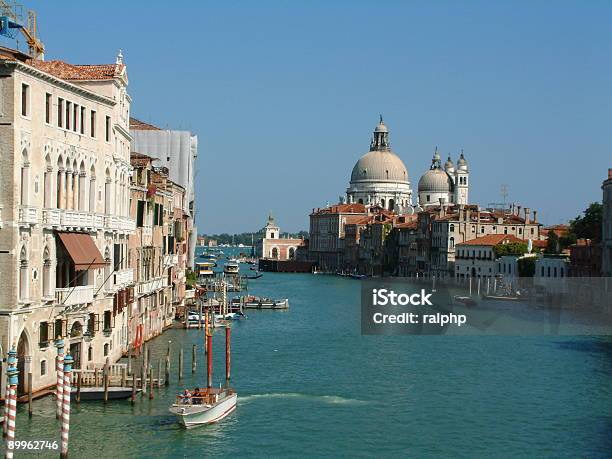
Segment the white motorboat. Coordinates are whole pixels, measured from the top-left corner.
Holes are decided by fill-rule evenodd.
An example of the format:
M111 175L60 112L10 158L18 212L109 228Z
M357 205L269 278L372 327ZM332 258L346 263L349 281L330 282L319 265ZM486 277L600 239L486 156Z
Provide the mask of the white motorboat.
M177 396L177 400L170 408L170 412L176 416L180 425L188 429L194 427L218 422L234 411L237 404L237 393L229 386L230 376L231 350L231 328L227 326L225 330L226 344L226 383L224 387L213 387L212 381L213 363L213 348L212 341L213 335L210 331L208 324L205 330L206 336L207 362L207 387L202 389L196 388L193 393L186 390Z
M238 274L239 272L239 263L235 261L229 260L231 261L226 262L224 266L224 273L227 274Z
M263 297L249 296L244 299L244 308L249 309L289 309L289 303L287 298L283 299L272 299Z
M211 424L221 420L235 410L237 403L237 393L230 388L207 388L200 391L201 396L187 398L179 396L176 403L172 405L169 411L175 414L180 424L188 429L201 425Z

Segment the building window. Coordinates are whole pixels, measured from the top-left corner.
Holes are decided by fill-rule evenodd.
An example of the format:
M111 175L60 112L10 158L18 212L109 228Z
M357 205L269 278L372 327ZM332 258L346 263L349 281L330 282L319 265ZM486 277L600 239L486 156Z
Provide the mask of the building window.
M65 120L65 128L68 130L70 130L71 122L71 113L72 103L68 101L66 101Z
M91 345L88 349L88 361L92 361L93 359L93 349Z
M81 106L80 109L80 134L84 135L85 133L85 118L86 108Z
M51 113L52 95L48 93L46 93L45 98L45 122L48 124L52 123L51 122Z
M270 233L270 238L273 239L275 238L275 233L273 232Z
M109 352L109 345L110 344L106 343L104 345L104 355L105 357L108 356Z
M96 111L92 110L91 109L90 118L90 136L95 138L96 136L96 128L95 130L96 122Z
M24 83L22 84L21 97L21 112L22 116L29 116L30 111L29 107L30 103L30 86Z
M58 98L58 102L57 123L58 127L63 127L63 113L64 113L63 109L64 105L64 101L62 98Z
M45 360L41 360L40 365L40 372L41 376L45 376L47 373L47 361Z
M508 234L508 228L506 227L504 227L504 234Z
M109 116L106 116L105 121L105 138L106 142L110 142L110 129L111 125L110 118Z
M79 111L79 106L78 104L74 104L73 113L73 131L76 132L77 132L77 128L80 110Z
M451 224L449 228L449 232L454 232L455 229L454 224Z
M143 227L144 223L144 221L145 201L138 201L137 204L137 211L136 226L139 227Z
M522 235L522 228L519 228L518 230L518 234L521 235Z
M103 331L110 331L112 328L112 310L108 310L104 312L103 327Z
M39 327L39 342L40 346L47 346L49 342L49 323L47 322L40 322Z

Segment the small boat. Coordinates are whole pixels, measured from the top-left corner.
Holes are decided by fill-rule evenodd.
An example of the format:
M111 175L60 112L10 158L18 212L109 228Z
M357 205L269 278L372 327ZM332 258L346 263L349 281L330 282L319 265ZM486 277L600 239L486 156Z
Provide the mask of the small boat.
M249 296L244 299L244 308L249 309L288 309L289 307L288 299L284 299L276 300L268 298L262 297Z
M465 296L455 295L454 298L455 302L457 302L469 307L477 305L477 302L469 296Z
M367 275L363 274L350 274L350 277L354 279L363 279L368 277Z
M224 266L224 273L227 274L235 274L239 273L239 265L237 262L233 261L229 260L231 261L226 262Z
M523 297L518 296L498 295L483 295L483 299L495 300L502 301L518 301L525 300L525 298Z
M246 276L248 280L249 279L257 279L263 277L263 274L261 273L257 273L256 275L252 276Z
M175 415L180 425L188 429L217 422L223 419L235 410L237 405L237 393L229 386L230 376L231 348L230 344L231 328L227 327L225 332L226 340L226 383L224 387L213 387L212 377L213 359L213 335L208 329L206 330L207 338L207 387L192 394L187 390L177 396L176 402L168 410Z
M85 401L104 400L104 387L100 386L96 386L92 387L80 387L80 400ZM132 393L132 387L108 387L108 399L126 399L130 397ZM71 386L71 399L76 399L78 388L75 386ZM137 389L138 393L142 389Z
M239 313L228 313L224 315L222 314L215 314L215 319L218 320L239 320L244 317L246 317L243 313L237 312Z

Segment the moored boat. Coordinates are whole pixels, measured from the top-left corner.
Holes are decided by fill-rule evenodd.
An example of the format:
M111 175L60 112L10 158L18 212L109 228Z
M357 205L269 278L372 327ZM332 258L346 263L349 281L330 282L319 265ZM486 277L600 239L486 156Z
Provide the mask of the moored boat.
M289 309L289 303L287 298L283 299L273 299L269 298L252 296L249 296L244 299L243 307L247 309Z
M235 274L239 273L239 263L234 261L229 260L231 261L226 262L224 266L224 273L227 274Z

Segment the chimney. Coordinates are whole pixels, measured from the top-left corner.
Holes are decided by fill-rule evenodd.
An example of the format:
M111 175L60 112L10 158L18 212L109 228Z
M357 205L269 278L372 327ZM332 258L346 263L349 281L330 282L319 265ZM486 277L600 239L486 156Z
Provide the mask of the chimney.
M470 222L470 216L471 212L470 208L467 208L465 214L465 220L468 222Z
M520 216L521 208L523 208L519 205L518 207L517 205L517 216Z
M609 168L608 171L608 179L612 179L612 168Z
M440 197L439 200L440 209L439 212L439 216L442 217L445 215L444 200L444 198Z
M463 221L464 217L464 204L460 204L459 207L459 221Z
M525 224L529 224L530 222L530 217L531 209L527 207L524 208L524 212L525 218L524 216L525 222Z
M533 223L537 223L537 210L533 210Z

